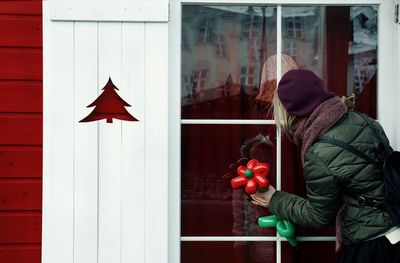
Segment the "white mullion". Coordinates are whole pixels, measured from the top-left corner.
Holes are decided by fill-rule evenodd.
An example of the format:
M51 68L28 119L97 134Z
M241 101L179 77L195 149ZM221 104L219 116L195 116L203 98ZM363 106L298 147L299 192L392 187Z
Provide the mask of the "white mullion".
M182 119L180 124L211 124L220 124L218 125L224 124L235 125L233 124L241 125L245 124L248 125L271 125L275 124L275 120L253 120L227 119Z
M277 77L276 75L277 82L275 83L279 83L281 77L282 65L281 59L282 47L282 7L280 4L277 8L277 18L276 16L277 21L276 38L277 60L276 64L277 66ZM277 183L276 187L279 191L281 188L281 131L277 126L276 135L277 133L276 144L276 157L277 155L276 162L276 173ZM281 263L281 245L280 236L278 232L275 233L278 238L276 242L276 263Z
M276 241L278 237L274 236L182 236L180 241L205 241L205 242L209 241L213 242L218 241L227 241L225 242L232 241Z
M346 5L370 5L381 4L384 0L303 0L305 1L299 0L269 0L267 4L272 5L282 4L289 5L339 5L337 6ZM266 5L266 0L181 0L181 3L186 4L216 4L239 5L244 5L259 4Z
M227 242L232 241L277 241L281 242L282 241L287 242L287 239L283 237L273 236L183 236L179 239L182 241L200 241L205 242L209 241L210 242L223 241ZM296 237L298 241L311 242L326 242L335 241L335 236L300 236ZM281 249L279 246L279 250Z

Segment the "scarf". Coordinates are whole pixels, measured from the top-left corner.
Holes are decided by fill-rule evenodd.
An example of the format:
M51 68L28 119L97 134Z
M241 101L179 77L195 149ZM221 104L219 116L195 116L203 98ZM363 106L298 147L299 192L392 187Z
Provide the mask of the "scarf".
M333 97L320 104L312 113L308 118L301 119L293 128L293 138L295 143L299 148L301 145L301 156L303 167L304 163L305 154L311 146L321 135L327 131L346 113L347 109L344 105L339 97ZM342 245L342 217L346 203L339 210L336 216L336 240L335 249L337 253Z
M301 156L303 166L304 164L304 158L307 151L312 145L321 135L327 131L346 113L347 109L344 105L339 97L334 97L325 101L318 106L311 114L308 118L304 118L300 120L294 125L293 130L293 136L294 142L299 148L301 145Z

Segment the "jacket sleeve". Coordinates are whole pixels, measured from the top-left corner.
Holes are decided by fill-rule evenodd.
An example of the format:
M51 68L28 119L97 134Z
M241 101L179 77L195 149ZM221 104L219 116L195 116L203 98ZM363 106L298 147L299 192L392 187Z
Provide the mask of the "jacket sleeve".
M335 176L331 173L326 165L316 156L311 152L308 157L304 167L304 176L306 180L307 199L282 191L276 191L272 197L270 202L269 209L271 212L281 218L289 220L296 224L311 227L320 228L334 222L340 203L340 191L338 188Z

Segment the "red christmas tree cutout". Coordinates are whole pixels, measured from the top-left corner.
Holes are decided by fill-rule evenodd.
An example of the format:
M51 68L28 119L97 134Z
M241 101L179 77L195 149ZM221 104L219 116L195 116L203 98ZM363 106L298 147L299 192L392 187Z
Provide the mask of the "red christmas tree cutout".
M131 115L125 108L131 106L120 97L115 90L119 90L112 82L111 78L109 78L108 82L102 90L104 90L96 100L86 107L95 107L91 113L86 117L79 122L88 122L97 121L102 119L106 119L107 123L112 123L114 119L118 119L128 121L139 121Z

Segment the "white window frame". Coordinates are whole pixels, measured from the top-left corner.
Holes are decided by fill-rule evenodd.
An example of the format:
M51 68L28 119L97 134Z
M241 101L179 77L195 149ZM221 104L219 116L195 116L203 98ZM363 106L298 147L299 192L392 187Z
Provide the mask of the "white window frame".
M276 262L281 263L281 243L286 240L280 236L272 237L233 236L225 237L182 237L180 232L181 224L181 218L180 209L181 201L180 197L181 187L180 183L181 171L180 165L181 125L190 124L255 124L272 125L275 121L267 120L181 120L180 84L181 80L181 52L180 48L181 8L181 4L224 4L228 5L247 4L279 5L277 9L278 18L281 17L282 10L281 5L294 5L298 4L307 5L364 5L375 4L379 5L378 22L378 32L385 32L385 34L379 34L378 45L379 70L378 83L378 96L377 100L378 108L378 119L385 129L387 134L393 145L398 146L399 144L395 135L399 134L394 119L400 121L400 117L394 115L399 106L395 106L399 94L394 83L400 79L395 73L397 64L393 55L396 43L392 37L400 31L393 22L393 5L395 0L307 0L303 1L295 0L271 0L267 3L263 0L253 0L249 1L239 0L170 0L169 45L169 135L169 210L169 255L168 262L180 262L180 247L181 241L276 241ZM281 189L280 144L281 132L277 131L277 189ZM282 29L281 18L277 19L277 60L281 61L282 43ZM299 241L333 241L335 237L299 237ZM281 70L281 63L277 63L277 75L280 76ZM400 60L400 55L396 56Z

